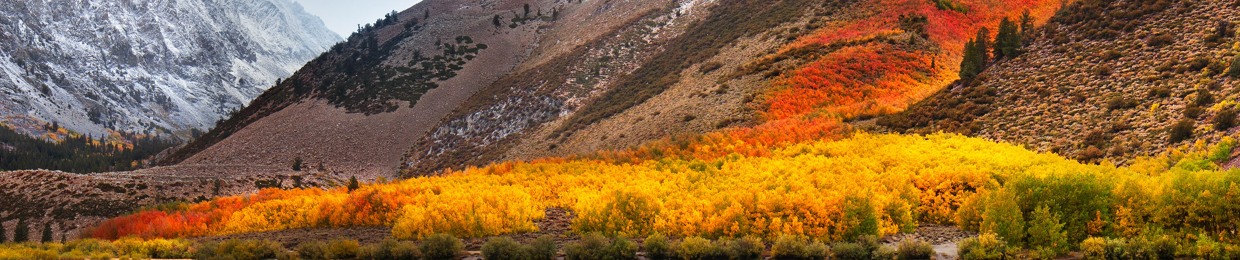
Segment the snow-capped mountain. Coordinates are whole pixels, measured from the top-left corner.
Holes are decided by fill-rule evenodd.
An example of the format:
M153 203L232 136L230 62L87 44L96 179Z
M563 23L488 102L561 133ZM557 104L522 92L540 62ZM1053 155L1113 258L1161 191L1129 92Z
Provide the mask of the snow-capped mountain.
M250 101L281 78L286 77L341 39L327 28L319 18L305 12L301 6L289 0L12 0L0 5L0 122L56 122L68 129L97 136L110 130L185 134L191 129L208 129L219 119Z

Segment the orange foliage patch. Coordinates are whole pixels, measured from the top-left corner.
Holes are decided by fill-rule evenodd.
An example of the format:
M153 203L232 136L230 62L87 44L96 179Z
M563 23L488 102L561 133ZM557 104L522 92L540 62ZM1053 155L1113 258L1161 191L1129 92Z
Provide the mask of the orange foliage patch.
M927 55L897 49L885 44L874 43L861 46L843 48L792 72L786 77L778 82L774 91L769 94L769 108L766 116L772 119L785 119L807 114L820 109L846 117L853 117L861 113L871 112L893 112L902 109L908 102L905 97L915 90L930 88L932 63Z
M844 118L898 112L955 80L964 43L981 27L993 28L1005 17L1016 19L1025 11L1029 11L1036 24L1043 24L1058 8L1061 1L1041 0L973 0L957 1L969 11L938 10L930 0L875 0L864 6L874 14L858 20L828 26L785 47L784 52L807 46L816 45L826 46L849 42L857 42L898 31L899 17L903 15L923 15L927 17L926 31L930 39L942 49L938 53L906 51L886 43L874 43L844 48L810 62L784 75L767 94L767 105L766 117L771 120L779 120L818 113L824 113Z

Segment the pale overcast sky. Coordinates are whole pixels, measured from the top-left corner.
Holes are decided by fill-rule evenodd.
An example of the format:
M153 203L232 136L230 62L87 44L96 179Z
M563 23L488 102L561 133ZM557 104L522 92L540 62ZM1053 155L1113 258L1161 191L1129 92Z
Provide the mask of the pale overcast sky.
M404 11L421 0L293 0L303 6L307 12L318 16L324 21L328 28L345 38L357 30L359 24L365 24L372 23L392 11Z

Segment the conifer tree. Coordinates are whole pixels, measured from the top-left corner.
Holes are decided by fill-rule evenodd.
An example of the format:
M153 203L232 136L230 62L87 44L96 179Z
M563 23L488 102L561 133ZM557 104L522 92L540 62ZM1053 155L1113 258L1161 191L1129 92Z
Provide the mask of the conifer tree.
M976 63L978 53L975 51L977 44L975 40L970 40L965 44L964 51L964 55L961 62L959 74L960 78L964 80L971 80L977 76L977 67L980 65Z
M43 228L43 229L40 242L44 243L48 243L53 242L53 238L52 227L50 222L46 222Z
M295 157L291 167L293 171L301 171L303 160L299 157Z
M977 58L980 62L982 68L988 67L990 60L989 51L992 47L991 39L989 33L989 29L985 27L979 28L979 30L976 36L975 35L976 48L981 54Z
M961 79L966 80L972 80L984 70L988 66L989 58L989 33L987 28L981 28L978 32L977 36L966 44L964 51L964 56L962 60L960 74Z
M29 241L29 228L24 218L19 218L17 223L15 227L13 239L12 241L16 243L21 243Z
M347 186L349 192L355 191L356 190L360 188L360 185L358 181L355 176L351 176L349 180L349 182Z
M1021 15L1020 24L1020 33L1022 37L1027 38L1031 38L1034 29L1033 19L1030 14L1029 10L1025 10Z
M1019 54L1022 40L1016 23L1005 17L1001 22L999 28L995 41L994 56L996 60L1015 58Z

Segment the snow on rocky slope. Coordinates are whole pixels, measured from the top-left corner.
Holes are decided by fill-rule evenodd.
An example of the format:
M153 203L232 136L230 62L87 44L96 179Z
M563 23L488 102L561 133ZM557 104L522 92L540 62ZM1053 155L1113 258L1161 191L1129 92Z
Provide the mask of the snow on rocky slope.
M191 129L208 129L219 119L250 101L281 78L286 77L342 38L328 30L319 18L305 12L300 5L288 0L90 0L86 1L18 0L0 5L0 122L55 122L72 130L98 136L110 130L149 133L172 133L184 135Z

